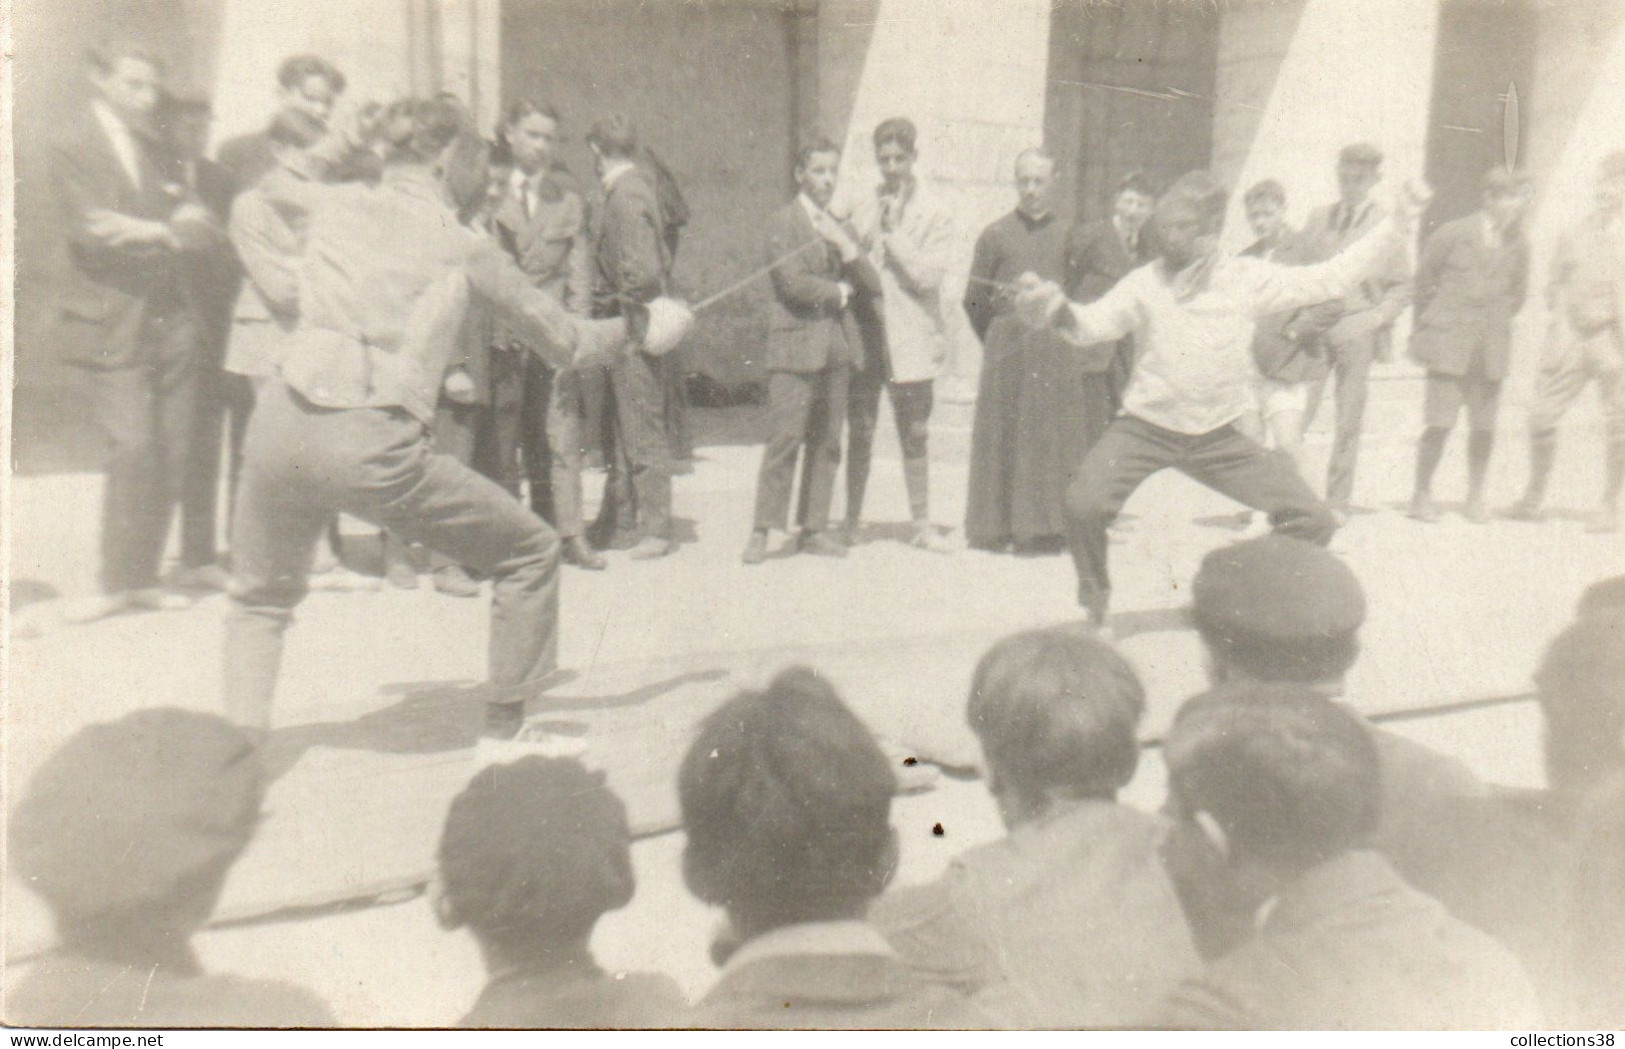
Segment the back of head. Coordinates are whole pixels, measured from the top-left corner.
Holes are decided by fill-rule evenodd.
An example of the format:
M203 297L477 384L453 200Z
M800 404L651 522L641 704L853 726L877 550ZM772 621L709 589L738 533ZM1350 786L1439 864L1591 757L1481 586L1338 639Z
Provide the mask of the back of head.
M868 730L841 701L830 684L807 668L791 668L779 674L765 690L744 692L713 712L701 725L680 770L679 795L687 836L685 871L690 888L704 901L725 907L740 927L760 931L793 923L854 917L883 889L890 875L893 844L888 816L896 779Z
M602 773L589 773L578 761L533 756L482 770L451 803L437 853L446 916L456 925L467 925L482 938L518 947L534 943L570 943L586 936L602 914L629 903L634 889L628 822L623 804L607 786Z
M1340 678L1351 667L1358 652L1357 632L1365 617L1366 601L1358 579L1342 561L1321 546L1302 540L1275 534L1213 550L1204 559L1192 586L1192 620L1223 676L1236 673L1264 681L1322 682Z
M1625 615L1595 615L1573 623L1551 643L1535 678L1545 722L1545 747L1549 782L1560 789L1585 790L1615 774L1625 772Z
M1140 754L1136 728L1144 708L1144 691L1131 666L1108 644L1084 633L1059 628L1024 632L1000 641L984 655L975 672L967 710L969 724L981 742L993 779L1000 789L1012 789L1033 804L1055 794L1109 798L1132 778Z
M1315 692L1295 686L1250 684L1223 688L1194 699L1181 710L1164 744L1172 794L1185 814L1207 813L1225 832L1232 860L1254 861L1285 872L1303 870L1365 844L1376 829L1381 810L1378 757L1368 729L1350 712Z
M608 158L631 159L637 149L638 139L635 125L625 113L612 113L596 121L586 136L587 142L595 147L602 156Z
M255 746L239 729L215 715L167 708L138 711L119 720L82 729L46 760L32 779L10 824L10 855L18 873L53 907L61 927L82 930L100 923L138 927L143 915L182 908L205 920L230 865L250 840L258 821L264 786L263 768Z
M1205 170L1194 170L1180 177L1157 199L1157 214L1162 215L1188 211L1196 217L1204 230L1216 230L1223 221L1228 199L1228 191Z

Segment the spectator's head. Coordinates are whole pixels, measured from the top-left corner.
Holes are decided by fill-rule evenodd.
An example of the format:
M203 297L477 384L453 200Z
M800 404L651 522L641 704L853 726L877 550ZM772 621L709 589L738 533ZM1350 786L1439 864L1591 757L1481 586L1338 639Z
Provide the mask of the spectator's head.
M905 117L894 117L884 121L877 126L873 134L876 163L887 191L894 193L911 179L916 155L917 129L913 121Z
M896 779L876 742L826 681L807 668L791 668L779 674L764 690L742 693L711 714L701 725L681 767L678 786L687 839L683 865L688 886L703 901L726 908L736 934L744 941L786 924L860 918L871 900L885 888L896 862L896 842L888 820Z
M578 761L533 756L483 769L451 803L438 848L439 883L436 904L441 923L449 928L468 927L487 951L511 960L562 947L584 946L600 916L630 902L635 884L630 855L630 835L624 805L606 785L602 773L589 773Z
M1057 163L1053 156L1043 148L1036 147L1023 150L1015 157L1014 168L1015 183L1018 196L1017 210L1031 218L1042 218L1050 214Z
M1238 680L1294 682L1324 686L1339 684L1359 653L1358 632L1364 620L1366 605L1363 590L1350 569L1328 550L1305 541L1277 534L1214 550L1205 557L1192 585L1191 618L1207 649L1211 679L1217 683Z
M1339 152L1337 164L1337 179L1342 200L1350 206L1357 206L1363 202L1381 178L1381 168L1384 158L1382 151L1373 144L1363 142L1346 145Z
M1138 233L1155 209L1156 195L1150 180L1141 172L1134 171L1127 174L1117 183L1112 203L1114 217L1132 233Z
M827 208L834 195L840 159L840 148L828 138L816 137L804 143L797 151L793 173L798 190L820 207Z
M597 121L588 132L586 140L594 152L601 171L606 163L618 161L630 161L635 155L638 145L638 135L632 120L625 113L612 113Z
M1281 183L1273 179L1265 179L1252 186L1245 195L1244 202L1247 218L1255 236L1267 242L1273 242L1285 227L1286 203L1286 193Z
M488 175L484 205L488 212L498 206L507 191L516 166L511 148L505 135L499 134L491 146L488 158Z
M1181 268L1211 253L1216 247L1228 197L1227 191L1205 171L1192 171L1179 178L1158 200L1155 211L1156 233L1162 255L1174 268Z
M286 58L278 68L277 78L281 108L301 112L326 124L338 99L346 89L346 77L331 63L318 55L302 54Z
M1577 618L1582 619L1625 615L1625 575L1618 575L1601 580L1589 586L1583 593L1578 603L1576 613Z
M1606 214L1611 215L1619 213L1625 206L1625 149L1607 154L1600 163L1596 191L1596 198L1599 208Z
M561 141L562 118L558 109L549 101L531 98L515 101L508 109L501 136L511 150L513 163L529 176L551 169Z
M206 154L212 121L212 111L208 99L198 96L181 96L167 93L161 95L156 111L155 123L180 158L188 162L200 159Z
M1483 207L1498 228L1504 230L1516 228L1527 210L1531 197L1531 184L1527 174L1498 165L1489 169L1482 178L1482 193Z
M10 854L17 871L52 908L62 940L81 949L172 955L185 950L188 937L205 923L215 907L228 870L249 842L258 822L265 778L257 749L242 731L217 716L174 709L148 709L81 730L50 756L31 780L10 826Z
M152 118L161 96L164 64L156 51L140 42L125 38L112 38L89 49L86 54L90 80L99 97L130 127L145 126Z
M1183 834L1201 834L1211 842L1233 882L1250 887L1258 902L1308 869L1367 844L1376 830L1381 809L1378 757L1368 728L1339 704L1301 686L1250 684L1225 687L1192 700L1179 712L1163 746L1169 777L1168 814L1177 820Z
M1137 727L1144 708L1144 691L1132 668L1109 644L1080 631L1058 628L1020 633L999 642L984 655L975 671L966 716L983 749L989 785L1008 827L1042 815L1055 803L1071 799L1110 799L1133 777L1139 754Z
M307 156L310 149L326 135L326 125L308 114L298 110L287 109L279 112L273 117L265 133L273 155L279 165L302 174L308 174Z
M400 99L386 108L378 123L378 136L384 146L384 164L393 167L427 167L437 179L448 203L462 216L470 215L485 199L488 183L489 144L470 131L467 110L453 98Z
M1625 773L1625 616L1604 614L1578 620L1552 641L1535 678L1545 723L1545 746L1548 780L1554 788L1581 794L1612 776Z

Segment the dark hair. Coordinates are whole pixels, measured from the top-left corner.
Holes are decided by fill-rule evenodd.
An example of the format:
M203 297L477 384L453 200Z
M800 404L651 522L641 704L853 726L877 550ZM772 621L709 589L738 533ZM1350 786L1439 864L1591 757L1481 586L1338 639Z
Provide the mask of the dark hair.
M721 906L758 929L853 916L884 889L891 872L890 805L896 778L870 733L823 678L804 666L782 671L764 690L743 692L704 719L680 769L678 787L687 840L684 862L688 885L703 901Z
M975 671L966 716L998 778L1029 799L1040 799L1050 788L1060 788L1080 796L1111 796L1132 778L1140 754L1136 730L1144 709L1144 689L1128 662L1107 643L1073 630L1058 628L1021 632L998 642L982 657Z
M1131 191L1150 198L1155 199L1157 195L1154 186L1150 180L1143 172L1136 170L1127 173L1118 181L1112 195L1114 201L1124 193Z
M166 71L166 64L157 50L145 42L131 37L115 36L101 40L87 48L85 54L86 63L102 75L110 74L121 59L134 59L145 63L161 74Z
M1339 150L1338 161L1340 165L1352 165L1376 167L1381 165L1384 159L1384 154L1377 146L1368 142L1347 144Z
M1163 747L1172 794L1187 815L1206 811L1225 832L1233 855L1274 865L1302 870L1365 844L1377 828L1381 807L1378 755L1368 728L1351 713L1317 692L1289 685L1228 686L1189 701L1178 714Z
M905 117L894 117L882 121L873 131L873 143L876 150L889 143L895 143L911 154L915 153L917 137L917 129L913 121Z
M552 102L532 97L517 99L509 105L504 115L503 126L508 127L520 122L530 115L541 115L551 120L556 124L562 124L562 117L560 111Z
M1194 211L1204 228L1213 228L1222 223L1228 200L1228 191L1206 171L1196 169L1180 177L1158 200L1158 210L1179 207L1188 207Z
M318 76L326 80L335 94L342 94L347 86L346 77L334 64L316 54L300 54L286 58L279 66L277 72L277 83L283 90L292 90L300 86L310 77Z
M266 133L268 140L274 145L300 149L308 149L325 136L327 129L322 121L302 111L284 109L278 111L269 124Z
M607 786L602 772L589 773L578 761L530 756L482 770L451 803L437 852L443 896L452 924L468 926L483 938L506 943L565 942L586 936L601 915L625 905L632 897L635 883L630 855L630 834L624 804Z
M607 157L630 159L635 154L638 143L637 131L631 119L625 113L612 113L596 121L586 136L586 141L597 148L600 154Z
M829 138L821 135L804 140L797 150L794 160L794 170L800 171L805 169L813 155L821 153L833 153L838 157L841 153L841 147Z
M1244 203L1248 208L1260 201L1267 201L1272 202L1279 206L1284 206L1286 202L1286 192L1284 186L1278 181L1274 179L1264 179L1254 184L1246 193L1244 197Z
M1197 605L1190 612L1193 624L1205 645L1231 665L1259 681L1307 684L1341 678L1352 667L1359 654L1358 628L1330 635L1283 637L1250 630L1234 623L1219 624L1208 619Z
M1484 196L1502 198L1526 193L1531 183L1528 174L1496 164L1487 170L1481 180L1481 188Z
M386 146L385 163L426 163L436 158L459 136L472 138L467 129L467 112L460 104L448 99L403 99L389 104L379 122L379 136Z
M1545 722L1545 744L1548 778L1556 785L1580 789L1625 769L1625 615L1616 614L1587 617L1572 624L1552 641L1534 678Z

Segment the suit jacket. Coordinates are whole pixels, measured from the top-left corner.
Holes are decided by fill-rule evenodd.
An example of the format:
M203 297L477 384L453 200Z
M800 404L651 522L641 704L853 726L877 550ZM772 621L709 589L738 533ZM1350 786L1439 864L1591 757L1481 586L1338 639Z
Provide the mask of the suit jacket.
M815 1029L820 1030L971 1029L992 1027L991 1019L975 1009L958 992L927 982L890 953L852 953L781 953L728 965L714 988L690 1014L685 1026L714 1029Z
M1276 897L1251 940L1209 965L1202 975L1186 983L1171 999L1163 1023L1181 1029L1393 1030L1450 1029L1529 1030L1537 1023L1532 989L1515 959L1491 938L1452 917L1439 903L1407 885L1380 853L1357 850L1314 867Z
M570 313L585 317L592 309L593 282L592 247L589 243L587 212L583 199L558 175L546 172L537 183L534 212L527 215L525 201L509 186L487 222L491 234L539 288L552 294ZM498 346L514 340L514 331L499 322L495 334Z
M132 184L95 114L87 107L70 120L49 146L50 166L71 262L60 300L61 339L71 362L98 368L126 367L138 362L143 325L148 316L190 308L185 289L186 268L182 253L160 247L114 247L89 231L87 220L90 211L105 210L144 220L170 223L184 250L202 251L218 242L218 230L208 221L171 222L182 205L198 203L172 156L155 140L135 131L142 185Z
M930 980L963 989L1003 1026L1019 1028L1143 1027L1155 1020L1164 997L1201 967L1180 901L1159 853L1167 825L1157 817L1106 801L1085 800L1060 804L1040 818L1015 827L1007 837L962 854L936 883L897 889L878 900L869 915L911 967Z
M1529 248L1521 233L1514 231L1493 248L1485 243L1485 215L1477 212L1438 227L1425 246L1418 266L1415 285L1416 323L1410 343L1410 356L1431 371L1454 376L1477 374L1496 381L1505 377L1510 359L1512 319L1524 304L1527 289Z
M619 175L603 196L597 209L593 243L593 316L614 317L626 314L634 336L640 338L645 322L637 308L669 290L670 268L657 195L642 172L633 167Z
M1387 253L1380 265L1363 279L1355 290L1343 300L1344 314L1326 333L1325 342L1333 348L1368 338L1375 338L1378 350L1384 353L1390 343L1392 325L1410 303L1412 289L1410 265L1405 252L1397 247ZM1342 229L1341 202L1313 209L1301 233L1305 249L1304 263L1314 263L1329 259L1360 238L1386 216L1386 209L1369 199L1357 212L1347 229Z
M851 301L843 309L838 282L847 281L857 295L881 296L877 274L863 259L844 267L837 252L819 236L798 197L768 219L765 258L768 263L789 256L771 271L772 294L766 297L767 327L764 366L770 371L813 373L832 365L862 366L862 343Z
M917 184L905 204L899 224L889 235L882 227L882 209L878 192L856 201L849 221L880 280L882 292L874 325L864 325L871 349L864 367L879 366L891 381L907 383L934 380L946 355L947 346L941 290L953 248L954 224L951 212L932 190Z

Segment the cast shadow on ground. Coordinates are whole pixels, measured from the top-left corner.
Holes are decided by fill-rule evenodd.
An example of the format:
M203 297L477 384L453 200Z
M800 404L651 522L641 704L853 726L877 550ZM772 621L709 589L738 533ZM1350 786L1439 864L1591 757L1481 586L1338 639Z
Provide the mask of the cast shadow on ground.
M470 749L476 744L483 721L485 687L466 681L397 683L383 687L383 695L400 695L399 701L348 722L318 722L273 730L264 750L268 778L274 781L292 769L308 749L315 746L393 754L436 754ZM586 724L551 715L600 712L646 704L685 685L720 680L728 675L725 669L713 668L682 673L623 692L598 695L553 697L528 705L531 716L543 715L550 728L587 730Z

